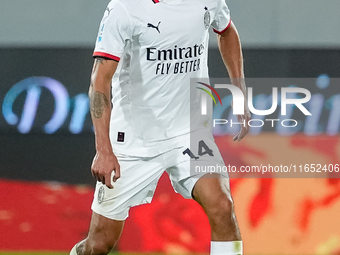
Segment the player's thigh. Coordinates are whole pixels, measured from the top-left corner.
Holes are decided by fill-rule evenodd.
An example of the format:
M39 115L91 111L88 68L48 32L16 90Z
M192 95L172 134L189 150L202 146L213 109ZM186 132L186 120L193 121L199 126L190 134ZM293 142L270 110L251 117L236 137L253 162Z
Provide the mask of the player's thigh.
M198 186L196 189L196 198L199 196L203 198L208 197L211 201L214 193L214 202L217 195L222 197L226 194L230 195L229 186L228 174L225 170L225 164L212 135L210 131L203 131L190 134L190 144L188 148L185 146L181 148L174 150L172 156L174 164L166 170L169 174L173 186L176 192L180 193L185 198L194 198L193 193L194 187ZM203 186L208 184L208 187Z
M91 220L89 232L87 240L87 245L91 246L95 245L100 246L106 246L111 248L114 247L119 239L123 229L125 221L119 221L108 218L94 212L93 212Z

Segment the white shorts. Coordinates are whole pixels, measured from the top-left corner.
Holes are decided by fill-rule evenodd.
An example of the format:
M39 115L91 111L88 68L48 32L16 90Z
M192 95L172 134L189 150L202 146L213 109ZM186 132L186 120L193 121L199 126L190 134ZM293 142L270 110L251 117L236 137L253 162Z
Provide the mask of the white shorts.
M179 193L185 198L192 198L192 191L198 179L208 173L204 171L197 172L197 166L201 167L211 165L220 165L224 166L223 160L211 134L205 134L204 138L196 142L191 142L190 155L187 146L175 148L154 157L139 157L123 155L116 155L121 168L121 176L113 185L113 189L108 188L100 182L97 182L93 202L91 207L93 211L105 217L115 220L125 220L128 216L131 207L151 202L159 179L165 170L168 174L175 192Z

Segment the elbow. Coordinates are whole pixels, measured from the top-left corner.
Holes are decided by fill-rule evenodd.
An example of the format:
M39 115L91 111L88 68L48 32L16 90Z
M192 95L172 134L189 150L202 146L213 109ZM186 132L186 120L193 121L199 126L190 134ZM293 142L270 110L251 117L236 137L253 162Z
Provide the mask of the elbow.
M97 76L97 73L96 72L92 72L90 80L90 84L88 94L91 95Z
M91 97L92 89L92 84L90 84L88 92L88 96Z
M90 98L93 91L94 84L95 78L93 73L91 76L89 89L88 90L88 94Z

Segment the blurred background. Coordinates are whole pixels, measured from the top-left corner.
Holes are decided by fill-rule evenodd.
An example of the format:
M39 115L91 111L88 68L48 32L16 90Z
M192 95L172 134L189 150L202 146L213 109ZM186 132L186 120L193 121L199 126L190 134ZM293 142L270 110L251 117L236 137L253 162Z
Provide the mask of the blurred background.
M108 1L72 0L29 0L0 0L0 194L0 252L17 251L21 253L28 251L35 253L43 251L67 252L77 242L86 236L91 214L90 207L95 183L90 174L90 166L94 152L94 138L88 107L87 93L93 60L92 53L100 21ZM340 78L340 2L336 0L244 0L227 2L231 10L232 18L239 31L243 46L246 76L253 78L310 78L309 87L314 101L305 107L314 111L313 117L301 119L299 127L288 133L276 128L251 131L249 136L240 143L233 143L228 129L219 130L215 135L225 162L235 166L269 164L340 164L340 88L336 78ZM322 179L310 178L241 178L231 179L231 187L236 211L244 242L244 249L246 254L340 254L340 180L334 175ZM166 176L162 176L152 203L132 209L117 250L121 253L156 253L169 254L208 253L210 242L209 224L202 211L194 201L186 200L174 192ZM212 32L209 64L211 77L226 77L227 73L224 67L216 45L216 37ZM253 92L260 99L272 91L258 85ZM224 110L229 113L230 107Z

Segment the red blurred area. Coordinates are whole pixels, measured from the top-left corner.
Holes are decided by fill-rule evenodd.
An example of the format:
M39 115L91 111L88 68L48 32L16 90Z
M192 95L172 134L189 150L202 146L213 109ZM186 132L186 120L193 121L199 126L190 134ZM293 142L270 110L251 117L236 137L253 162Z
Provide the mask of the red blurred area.
M337 254L340 249L340 223L338 216L340 209L340 183L338 178L312 179L276 178L271 174L265 178L240 178L231 180L231 190L235 203L235 207L247 253L260 254ZM57 183L33 183L21 181L0 180L1 203L0 210L0 250L44 250L67 251L77 242L86 236L91 215L90 208L93 196L93 188L86 186L74 186ZM165 173L161 178L151 204L132 208L120 241L118 249L123 252L166 253L208 253L210 244L210 230L208 221L203 211L195 201L184 199L173 191L167 175ZM230 137L220 137L216 139L225 163L239 167L243 165L254 165L263 163L280 164L302 164L307 163L340 164L340 137L308 137L301 135L290 137L279 137L274 134L255 137L249 137L241 143L233 143Z
M177 253L198 252L196 253L208 252L210 245L210 232L209 223L202 209L195 201L183 198L174 192L169 180L167 174L164 174L159 181L158 186L151 204L144 205L130 209L130 217L127 221L119 245L119 250L126 252L140 251L144 252Z
M0 250L36 250L67 251L76 243L86 237L91 214L90 208L93 196L93 189L85 186L73 186L56 183L33 183L21 181L0 180L1 203L0 212ZM131 209L120 243L119 249L123 251L164 252L207 252L209 248L210 231L208 222L203 211L195 201L184 199L173 191L168 177L165 173L160 180L152 203L150 204Z
M91 212L90 207L93 195L93 189L85 186L74 186L64 185L57 183L34 183L18 181L0 180L0 192L1 196L0 213L0 250L47 250L66 251L86 235Z

